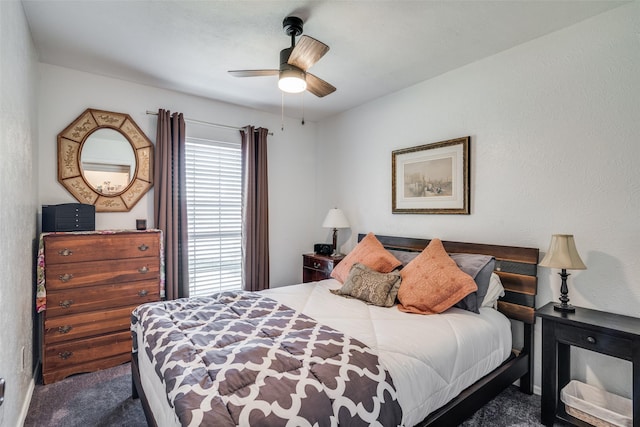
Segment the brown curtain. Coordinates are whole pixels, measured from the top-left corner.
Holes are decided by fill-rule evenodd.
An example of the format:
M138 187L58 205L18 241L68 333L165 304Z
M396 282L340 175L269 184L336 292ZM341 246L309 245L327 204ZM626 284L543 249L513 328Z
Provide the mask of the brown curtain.
M249 291L257 291L269 288L269 272L268 197L267 160L267 141L268 129L262 128L255 129L251 126L246 126L240 131L242 138L243 210L242 250L243 258L243 289Z
M154 180L154 213L155 227L163 231L165 256L166 286L166 299L170 300L189 296L188 265L188 238L186 208L185 136L185 121L182 113L173 113L160 109L158 113L157 134L155 149Z

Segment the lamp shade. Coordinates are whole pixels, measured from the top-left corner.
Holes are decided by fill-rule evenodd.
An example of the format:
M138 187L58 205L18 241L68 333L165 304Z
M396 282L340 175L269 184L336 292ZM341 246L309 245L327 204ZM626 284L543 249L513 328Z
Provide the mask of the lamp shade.
M539 266L552 268L580 270L583 270L587 268L581 259L577 251L573 235L561 234L554 234L551 241L548 252L539 264Z
M344 214L340 208L334 208L329 210L324 220L322 227L327 228L349 228L349 222Z

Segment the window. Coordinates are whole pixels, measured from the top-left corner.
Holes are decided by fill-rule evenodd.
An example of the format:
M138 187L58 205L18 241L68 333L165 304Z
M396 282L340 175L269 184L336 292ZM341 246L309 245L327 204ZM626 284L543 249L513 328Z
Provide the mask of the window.
M186 179L188 228L189 236L189 268L190 296L207 296L220 291L240 289L242 280L241 253L241 207L241 152L239 143L215 141L186 137Z

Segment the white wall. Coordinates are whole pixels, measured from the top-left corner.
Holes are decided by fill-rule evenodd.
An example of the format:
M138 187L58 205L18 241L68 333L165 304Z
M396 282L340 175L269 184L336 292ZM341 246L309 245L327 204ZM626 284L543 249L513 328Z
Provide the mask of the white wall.
M534 247L545 253L552 233L574 233L578 249L589 270L574 271L568 282L572 304L640 317L640 37L640 4L634 2L574 26L469 65L362 106L318 125L318 165L319 206L336 205L343 208L352 225L349 233L341 233L344 252L350 250L358 232L363 232ZM391 210L391 151L468 135L471 135L471 215L392 215ZM575 362L574 376L629 397L631 393L631 364L580 350ZM538 307L559 296L559 279L556 270L539 268ZM540 326L538 321L536 337L536 385L540 377ZM322 212L316 212L316 222L322 221Z
M11 426L22 425L33 388L32 352L34 304L33 289L33 261L35 257L36 237L37 170L34 166L37 162L36 142L37 128L36 113L37 59L20 1L0 1L0 127L0 255L2 259L0 266L0 377L6 380L5 400L0 409L0 426Z
M155 144L157 117L145 114L147 110L156 111L160 108L183 113L188 118L235 126L255 125L268 128L274 135L268 138L271 281L273 287L300 282L302 277L301 254L312 249L313 217L315 210L315 195L309 185L315 179L315 123L308 123L303 126L297 120L285 119L285 130L281 132L281 117L270 114L201 98L40 63L39 132L40 205L77 202L57 180L57 134L61 131L87 108L93 108L129 114ZM149 227L153 227L153 189L128 213L96 213L96 229L135 229L135 219L146 218ZM238 138L238 131L217 129L187 123L187 135L212 138Z

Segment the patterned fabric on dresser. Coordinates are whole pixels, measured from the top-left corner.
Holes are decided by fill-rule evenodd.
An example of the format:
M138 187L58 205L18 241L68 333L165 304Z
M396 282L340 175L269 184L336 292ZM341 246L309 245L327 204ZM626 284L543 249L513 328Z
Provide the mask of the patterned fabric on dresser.
M136 332L138 321L144 331L144 348L137 349L140 357L149 357L166 388L168 402L174 409L181 424L186 426L209 425L315 425L319 426L356 425L392 426L401 424L402 413L391 377L381 365L376 354L362 343L324 325L284 305L255 293L241 291L220 293L208 298L194 298L147 304L138 307L132 314L132 331Z

